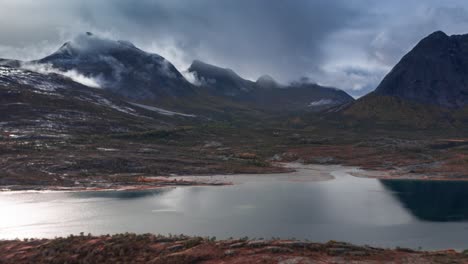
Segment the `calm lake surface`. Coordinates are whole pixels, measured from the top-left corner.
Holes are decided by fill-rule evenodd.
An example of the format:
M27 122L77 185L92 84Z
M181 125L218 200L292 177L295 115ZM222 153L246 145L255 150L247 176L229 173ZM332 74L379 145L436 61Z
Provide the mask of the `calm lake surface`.
M335 166L332 172L335 179L326 181L250 180L237 185L218 187L181 187L147 191L67 192L48 192L44 193L12 192L0 192L0 239L31 237L46 237L65 236L82 232L100 234L129 232L215 236L219 239L232 237L269 238L275 237L303 239L320 242L335 240L376 246L393 247L397 246L428 249L468 249L468 182L435 182L392 180L379 180L353 177L348 174L349 169L340 169Z

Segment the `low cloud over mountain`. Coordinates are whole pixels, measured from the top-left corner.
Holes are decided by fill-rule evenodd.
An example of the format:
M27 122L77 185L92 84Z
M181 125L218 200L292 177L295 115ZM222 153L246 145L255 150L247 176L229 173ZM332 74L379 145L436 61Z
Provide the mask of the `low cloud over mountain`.
M173 63L181 71L187 68L194 59L199 59L228 67L252 81L264 73L269 73L278 81L284 83L306 76L322 85L333 86L346 90L355 96L360 96L374 89L391 67L423 37L436 30L442 30L448 34L463 33L468 27L467 3L461 0L447 1L406 1L400 0L388 2L363 0L353 1L334 0L328 1L282 1L278 0L232 1L203 0L197 1L178 0L172 1L158 0L126 1L122 0L84 1L73 0L67 1L52 0L36 1L19 0L15 1L0 0L2 7L0 11L0 57L6 58L35 59L52 53L64 42L80 32L89 31L115 39L128 39L141 48L161 55ZM22 18L21 23L8 23L18 18ZM52 9L55 16L48 16Z

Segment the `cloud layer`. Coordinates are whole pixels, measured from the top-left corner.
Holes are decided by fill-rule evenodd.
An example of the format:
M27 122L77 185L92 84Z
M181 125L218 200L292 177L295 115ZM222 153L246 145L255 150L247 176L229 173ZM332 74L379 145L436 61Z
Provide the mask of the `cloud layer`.
M71 79L76 82L80 83L86 86L94 88L101 88L101 84L102 80L95 78L88 77L81 74L74 70L64 71L55 68L51 65L47 64L42 64L32 63L26 62L28 63L22 63L21 68L27 70L44 74L57 74L65 76Z
M446 1L429 0L425 1L408 0L382 1L360 0L353 1L337 0L296 0L292 1L272 0L244 0L230 1L208 0L142 0L138 1L118 0L44 0L40 1L26 0L0 0L0 58L36 59L52 53L67 40L79 33L89 31L115 39L129 40L142 49L160 54L176 65L181 72L186 69L194 58L232 69L247 78L254 79L266 73L283 82L288 82L305 76L321 84L338 87L358 96L374 89L393 65L423 37L436 30L444 30L447 34L468 33L468 3L462 0Z

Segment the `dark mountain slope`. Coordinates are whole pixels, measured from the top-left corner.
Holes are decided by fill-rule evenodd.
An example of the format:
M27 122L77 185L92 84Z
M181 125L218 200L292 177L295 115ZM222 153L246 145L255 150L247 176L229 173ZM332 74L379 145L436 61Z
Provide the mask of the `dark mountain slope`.
M101 88L110 92L124 100L153 107L160 107L185 112L193 113L206 119L223 119L238 115L243 117L259 115L258 112L239 102L234 102L227 97L211 89L201 89L189 83L175 67L161 56L142 51L129 42L108 40L89 33L79 36L73 40L64 44L57 52L40 60L31 62L33 69L42 66L51 68L54 73L57 69L63 73L77 73L98 83ZM221 87L226 91L230 89L228 82ZM214 75L220 74L214 70Z
M200 81L202 86L210 91L214 91L215 95L227 97L237 102L249 105L254 108L266 111L314 111L321 110L354 101L354 99L342 90L320 86L316 84L299 82L289 84L288 86L280 85L270 76L262 76L255 82L244 79L230 69L221 68L198 61L194 61L189 69Z
M248 95L248 93L255 89L255 83L242 78L238 75L232 70L227 68L223 68L212 65L202 62L196 59L189 68L188 71L194 74L200 82L202 86L211 89L215 94L224 96L233 97L242 97Z
M113 95L105 90L92 88L77 83L59 74L43 74L22 69L5 66L0 66L0 110L2 114L0 120L0 128L3 133L12 134L18 137L66 137L72 135L83 135L95 133L114 133L152 129L168 128L178 124L180 120L195 119L193 115L186 115L161 109L150 109L137 105L133 105Z
M318 111L327 109L348 103L355 100L345 92L338 89L326 87L311 83L293 83L283 88L270 89L266 90L262 89L258 89L254 91L255 104L264 109L272 111Z
M397 129L401 126L417 128L468 128L468 35L459 35L449 36L438 30L422 40L407 54L401 60L383 80L375 91L361 98L354 103L342 109L341 112L348 121L363 124L381 125L387 129Z
M272 89L281 88L281 85L274 80L270 75L262 75L264 76L260 76L255 83L256 87L259 88L263 89L267 89L271 90Z
M235 118L236 114L245 118L250 115L259 116L272 111L316 111L332 107L353 101L351 97L342 91L313 84L294 83L288 86L279 85L272 77L262 76L255 82L244 79L231 70L207 64L200 61L194 61L189 70L201 81L201 86L197 87L188 82L178 70L169 62L159 55L148 53L137 48L131 43L124 41L115 41L99 37L87 32L66 43L56 52L40 60L25 63L11 60L0 60L0 64L15 67L21 67L42 73L55 73L62 74L86 85L98 87L110 92L124 100L135 103L177 110L203 116L209 119Z
M157 101L172 98L190 96L195 93L194 88L169 61L158 55L145 52L137 48L131 43L123 41L116 41L100 38L90 33L86 33L65 44L56 52L36 62L43 64L50 64L54 67L62 71L67 71L74 70L87 77L96 79L101 86L123 96L133 99L145 99Z
M418 128L443 128L452 127L455 121L452 115L455 110L446 109L435 105L427 104L406 100L398 97L377 95L373 93L359 99L354 103L345 108L340 112L343 116L345 121L361 127L374 126L381 126L386 129L395 130L403 129L401 127Z
M458 108L468 105L468 35L457 35L449 36L438 30L421 41L406 55L402 59L384 79L375 91L375 95L381 95L394 96L426 104L432 104L449 108Z

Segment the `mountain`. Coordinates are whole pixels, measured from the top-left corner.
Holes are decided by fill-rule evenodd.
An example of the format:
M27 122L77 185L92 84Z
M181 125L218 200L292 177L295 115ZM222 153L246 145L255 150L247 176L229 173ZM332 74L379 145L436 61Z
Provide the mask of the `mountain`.
M377 124L392 129L404 127L413 128L457 128L466 127L468 120L468 35L457 35L449 36L439 30L423 39L407 54L401 60L385 77L374 92L360 98L354 103L340 110L347 121L360 125L369 124L373 126Z
M172 64L159 55L144 52L128 42L108 40L89 33L79 36L63 45L58 51L42 59L33 61L24 61L0 59L0 84L5 93L19 89L23 93L29 94L27 103L14 99L10 102L7 97L3 102L7 105L29 105L28 109L15 116L21 119L40 114L33 109L42 107L40 102L57 102L44 104L51 107L45 112L54 113L52 106L55 104L55 112L71 112L77 105L90 116L100 108L95 106L99 104L105 114L108 110L113 112L111 116L118 116L124 126L137 122L147 122L149 126L162 123L169 126L175 123L191 124L195 120L246 120L264 114L239 102L233 102L210 91L206 91L190 84ZM105 123L116 121L112 118L100 118L99 110L94 116ZM89 112L87 109L83 100L89 105ZM135 120L122 121L130 117ZM42 120L42 116L37 116L37 120Z
M191 73L193 73L200 83L203 86L212 90L215 94L220 95L231 97L237 97L246 95L255 89L255 83L251 81L244 79L237 74L232 70L227 68L223 68L208 64L198 60L194 60L188 70Z
M129 42L109 40L89 33L85 33L64 44L53 54L39 60L24 62L16 60L0 59L0 66L5 71L0 80L6 81L4 89L16 89L20 86L22 92L32 93L31 98L37 97L38 91L47 90L47 95L43 95L37 102L55 100L57 96L63 99L57 106L57 111L71 111L69 106L78 104L83 107L83 100L92 104L91 109L101 101L101 107L106 107L127 116L149 117L172 124L174 120L167 120L167 116L189 119L196 116L205 120L249 120L262 118L281 112L317 111L352 102L353 98L340 90L303 82L281 85L268 75L261 76L257 81L246 80L230 69L222 68L195 60L189 69L202 84L198 87L188 82L180 72L168 61L159 55L142 51ZM32 108L21 113L27 115ZM34 105L34 100L26 104Z
M281 85L274 80L270 75L263 75L259 77L255 83L255 86L258 88L271 90L272 89L281 88Z
M190 96L195 93L194 88L171 63L162 57L156 54L148 53L139 49L129 42L123 41L115 41L99 37L89 33L79 35L74 39L66 43L56 52L42 59L32 62L34 63L50 65L55 69L66 72L69 71L75 71L84 76L95 80L101 87L112 91L120 95L133 99L142 100L140 99L157 101L167 98L174 98Z
M321 86L315 83L301 82L293 82L286 86L279 86L279 88L261 89L256 89L254 93L255 103L263 109L271 111L321 111L350 103L354 101L352 97L342 90L334 88Z
M431 34L422 40L408 53L401 60L383 80L374 92L378 95L393 96L426 104L431 104L449 108L460 108L468 105L468 35L458 35L448 36L440 30Z
M335 88L324 87L319 85L307 82L294 82L288 85L282 85L275 81L271 76L263 75L254 82L244 79L232 70L211 65L197 60L193 62L188 71L194 74L200 82L202 87L204 87L218 95L227 97L239 102L245 103L253 107L268 111L313 111L320 110L348 103L355 100L345 92Z

